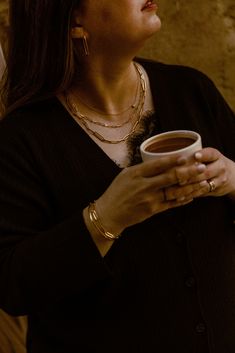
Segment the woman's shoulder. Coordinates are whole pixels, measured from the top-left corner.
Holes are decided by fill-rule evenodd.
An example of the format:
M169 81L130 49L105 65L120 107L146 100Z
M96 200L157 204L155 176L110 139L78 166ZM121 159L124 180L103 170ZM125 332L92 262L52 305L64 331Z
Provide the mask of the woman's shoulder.
M47 144L56 144L60 137L64 132L67 120L65 117L65 111L57 99L54 98L49 100L38 103L31 104L17 109L6 115L0 122L0 154L5 155L18 155L25 156L31 154L37 155L42 149L46 149Z
M155 88L174 92L176 96L180 95L180 96L184 95L185 97L197 94L200 94L205 97L212 102L219 100L221 102L222 96L212 79L203 72L195 68L188 66L173 64L168 64L149 59L137 58L136 61L142 65L146 71L148 75L153 88Z
M47 100L33 103L20 107L9 113L0 121L0 135L7 133L9 134L20 133L24 131L29 133L38 129L46 129L52 122L55 118L63 112L63 110L56 98L52 98Z
M169 64L154 60L140 57L138 57L134 60L141 64L150 75L158 75L159 79L162 76L165 80L167 79L171 80L178 79L176 80L183 79L191 79L205 82L210 83L212 83L211 79L204 73L201 71L195 68L188 66L176 64Z

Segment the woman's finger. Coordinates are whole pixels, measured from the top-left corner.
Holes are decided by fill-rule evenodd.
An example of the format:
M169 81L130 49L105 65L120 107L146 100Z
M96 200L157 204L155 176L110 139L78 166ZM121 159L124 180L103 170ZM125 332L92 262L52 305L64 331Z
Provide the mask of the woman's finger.
M201 175L206 169L206 165L201 163L193 163L195 164L187 165L186 165L182 167L176 168L176 173L179 185L183 185L187 184L189 180L195 180L195 183L198 179L199 175Z
M169 200L177 200L182 201L188 197L194 198L195 197L199 194L201 195L207 193L208 191L208 185L207 181L203 180L204 181L200 182L185 185L181 186L175 186L167 188L165 190L166 199Z
M161 157L154 160L147 161L139 164L136 166L131 167L135 173L144 177L152 177L162 173L168 170L177 166L185 164L185 160L180 160L176 157Z
M209 163L213 162L217 160L221 157L221 153L216 149L209 147L207 148L205 148L198 152L196 152L194 156L196 161L203 163Z

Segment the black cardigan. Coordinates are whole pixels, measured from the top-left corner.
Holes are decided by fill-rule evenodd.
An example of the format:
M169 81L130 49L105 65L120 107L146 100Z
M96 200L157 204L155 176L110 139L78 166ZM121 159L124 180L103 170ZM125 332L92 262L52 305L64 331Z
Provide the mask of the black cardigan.
M235 215L232 203L227 197L208 197L195 200L189 205L161 213L138 225L128 228L103 259L94 244L83 222L82 210L91 201L99 197L119 172L120 168L98 147L69 115L56 98L20 109L4 119L0 126L0 307L12 315L28 315L29 323L27 346L30 353L118 353L122 352L139 353L235 353L235 227L233 221ZM217 148L228 157L235 160L235 122L234 115L210 80L198 71L184 67L167 65L141 60L149 75L158 122L157 132L178 129L195 130L201 134L203 145Z

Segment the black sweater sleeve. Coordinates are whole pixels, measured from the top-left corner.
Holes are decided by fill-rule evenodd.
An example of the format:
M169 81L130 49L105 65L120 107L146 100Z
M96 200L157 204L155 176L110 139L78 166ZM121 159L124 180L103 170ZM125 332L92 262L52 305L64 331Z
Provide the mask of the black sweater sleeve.
M0 307L12 315L23 315L56 305L67 296L75 296L96 284L97 282L107 279L111 274L93 242L85 226L82 215L82 210L76 210L68 217L60 222L55 223L51 222L53 210L46 186L39 174L29 146L20 132L15 129L8 128L8 124L0 124L0 268Z

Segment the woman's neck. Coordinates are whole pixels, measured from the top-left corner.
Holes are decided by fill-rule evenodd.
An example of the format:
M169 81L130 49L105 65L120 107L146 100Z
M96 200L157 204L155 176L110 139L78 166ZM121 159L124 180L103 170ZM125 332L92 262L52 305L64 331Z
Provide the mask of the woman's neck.
M119 63L110 61L108 63L91 61L87 60L87 62L82 64L79 68L79 78L75 81L71 90L77 99L91 107L106 114L116 114L123 110L131 104L138 85L139 78L134 64L132 61ZM116 120L115 116L111 119Z

